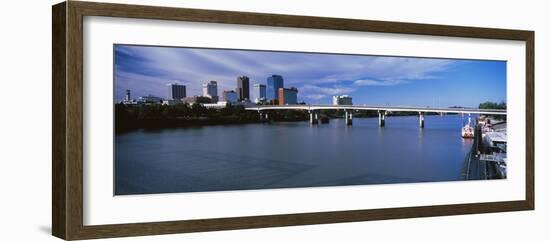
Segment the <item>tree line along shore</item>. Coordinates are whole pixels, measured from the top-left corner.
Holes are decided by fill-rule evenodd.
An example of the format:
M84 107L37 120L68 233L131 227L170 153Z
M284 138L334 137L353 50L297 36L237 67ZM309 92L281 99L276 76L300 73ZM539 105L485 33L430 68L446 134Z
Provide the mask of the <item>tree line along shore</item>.
M238 105L230 105L224 108L207 108L197 103L192 104L160 105L135 105L115 104L115 132L123 132L143 128L157 129L162 128L186 127L191 126L242 124L257 123L262 122L257 112L244 110L244 106ZM299 110L270 110L269 115L269 121L305 121L309 120L309 113ZM345 112L341 110L325 110L321 113L321 117L328 118L342 118ZM505 109L507 104L503 103L484 102L478 106L484 109ZM354 114L354 118L378 117L378 113L375 111L361 111ZM417 115L417 113L409 112L392 112L391 116L408 116ZM437 115L437 113L425 113L428 115Z

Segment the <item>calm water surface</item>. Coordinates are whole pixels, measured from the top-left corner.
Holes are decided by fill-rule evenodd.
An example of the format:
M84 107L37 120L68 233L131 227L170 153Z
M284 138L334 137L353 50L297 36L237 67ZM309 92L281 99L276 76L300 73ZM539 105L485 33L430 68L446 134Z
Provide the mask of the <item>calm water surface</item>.
M418 128L418 117L387 117L385 128L378 128L378 118L355 118L352 126L346 126L343 119L331 119L330 124L310 126L308 122L211 126L189 128L154 130L141 130L115 135L115 195L257 189L376 184L402 183L462 180L461 175L464 160L472 145L471 140L463 140L460 136L460 129L467 117L449 116L426 116L424 129Z

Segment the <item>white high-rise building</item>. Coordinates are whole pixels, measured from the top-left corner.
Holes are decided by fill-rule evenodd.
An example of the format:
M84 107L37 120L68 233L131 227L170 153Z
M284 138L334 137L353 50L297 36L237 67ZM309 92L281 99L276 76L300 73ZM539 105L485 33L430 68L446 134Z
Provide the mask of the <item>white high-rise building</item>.
M128 88L125 93L126 93L125 96L124 101L126 102L130 102L131 100L131 92Z
M212 102L216 102L218 101L217 82L215 81L210 81L207 83L205 83L202 85L203 89L203 95L212 99Z
M352 105L352 97L351 97L347 95L340 95L338 96L333 96L333 105Z
M253 96L255 101L253 102L257 103L260 103L266 101L266 85L260 84L254 84L253 87Z

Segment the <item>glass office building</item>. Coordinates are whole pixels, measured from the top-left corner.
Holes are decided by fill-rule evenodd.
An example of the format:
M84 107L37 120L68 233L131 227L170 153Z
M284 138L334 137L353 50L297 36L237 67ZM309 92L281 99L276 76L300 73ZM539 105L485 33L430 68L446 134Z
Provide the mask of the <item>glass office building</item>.
M273 75L267 78L267 82L266 97L268 101L273 100L278 100L278 93L279 89L284 87L284 81L282 76L278 75Z
M168 94L167 99L169 100L176 99L174 100L179 100L186 97L186 86L175 83L171 84L169 84L167 85L168 89Z

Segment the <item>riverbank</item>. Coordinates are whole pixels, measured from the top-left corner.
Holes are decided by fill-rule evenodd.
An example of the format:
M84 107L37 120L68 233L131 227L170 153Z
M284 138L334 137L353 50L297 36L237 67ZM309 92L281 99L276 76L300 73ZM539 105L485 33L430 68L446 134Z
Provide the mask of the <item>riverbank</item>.
M120 133L142 128L149 129L155 129L185 127L220 125L233 125L257 123L262 123L267 120L261 118L257 112L245 110L243 106L228 106L220 109L206 108L199 104L180 104L171 106L165 105L133 105L115 104L115 132ZM268 112L269 118L269 122L284 122L309 121L309 115L306 111L298 110L272 110ZM326 110L321 113L320 118L333 119L341 119L344 115L344 111L340 110ZM354 113L354 118L370 118L379 116L376 111L362 111ZM394 116L413 116L418 114L410 112L393 112L388 115L389 117ZM435 113L428 113L425 115L438 115Z
M125 105L117 104L115 107L115 132L120 133L142 128L147 129L155 129L200 126L223 125L232 125L258 123L263 122L257 112L251 111L247 111L241 106L229 106L225 108L217 109L210 109L198 104L189 105L185 104L181 104L172 106L162 105ZM274 111L270 113L269 121L284 121L288 122L309 120L307 114L301 111Z

